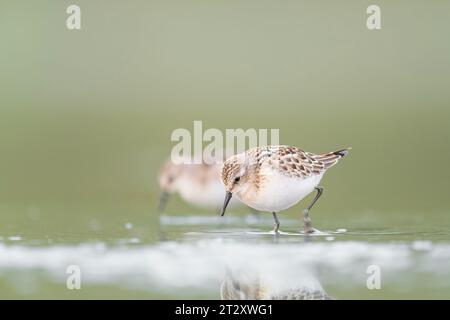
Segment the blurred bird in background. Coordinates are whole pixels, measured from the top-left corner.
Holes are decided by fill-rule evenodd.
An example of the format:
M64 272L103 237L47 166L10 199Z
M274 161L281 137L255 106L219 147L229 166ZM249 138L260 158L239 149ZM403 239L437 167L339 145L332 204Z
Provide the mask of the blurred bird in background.
M178 193L184 201L198 208L219 210L223 203L223 196L225 189L221 179L221 173L224 154L221 153L211 158L203 158L202 164L196 164L186 161L180 164L176 164L170 159L166 161L160 170L159 175L159 185L161 192L158 211L163 212L169 199L170 195ZM241 203L237 198L229 204L233 206Z

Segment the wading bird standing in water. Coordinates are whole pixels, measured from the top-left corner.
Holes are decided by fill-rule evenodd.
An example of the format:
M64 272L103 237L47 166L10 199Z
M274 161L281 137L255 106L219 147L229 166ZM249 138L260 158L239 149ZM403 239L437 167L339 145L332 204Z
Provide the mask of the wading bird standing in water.
M231 157L224 163L222 171L222 180L226 190L226 194L221 215L223 216L229 202L234 195L245 204L259 211L272 212L275 222L274 232L278 234L280 225L277 216L277 212L287 209L297 203L314 190L318 192L311 203L304 211L304 233L312 233L316 231L313 227L309 215L310 210L323 193L323 188L319 184L326 170L336 164L342 157L346 156L350 148L318 155L307 152L292 146L265 146L250 149L243 153Z

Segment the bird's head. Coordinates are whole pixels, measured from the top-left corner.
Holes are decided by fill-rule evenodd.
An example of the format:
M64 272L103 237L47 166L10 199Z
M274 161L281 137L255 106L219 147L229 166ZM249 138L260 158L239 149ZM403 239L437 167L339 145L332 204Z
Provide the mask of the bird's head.
M233 194L237 194L238 196L248 188L251 177L251 167L249 164L248 159L246 159L245 152L231 157L226 160L223 165L221 177L226 191L225 199L223 207L221 214L222 216L225 214L226 208Z

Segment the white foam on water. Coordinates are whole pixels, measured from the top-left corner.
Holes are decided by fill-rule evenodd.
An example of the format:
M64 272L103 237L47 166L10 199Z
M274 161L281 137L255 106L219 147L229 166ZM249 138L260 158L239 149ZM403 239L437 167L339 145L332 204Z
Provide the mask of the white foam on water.
M131 230L133 228L133 224L129 222L128 222L124 224L124 226L127 230Z
M22 237L18 235L16 236L11 236L7 238L8 240L13 241L18 241L22 240Z
M338 281L345 278L345 283L356 283L360 286L365 283L367 266L374 264L380 266L385 280L390 278L401 282L401 277L420 272L428 272L443 279L450 279L450 244L436 243L426 250L417 251L417 245L405 243L370 243L353 241L339 242L285 243L246 243L219 238L217 239L205 239L189 242L167 242L151 245L116 246L112 247L101 243L88 243L74 246L64 245L56 245L49 247L32 247L16 244L12 245L0 244L0 275L3 271L14 272L37 270L42 270L57 281L65 281L67 266L76 264L80 266L84 283L108 283L137 286L153 291L155 287L170 288L190 287L216 288L228 270L246 270L259 275L279 287L299 285L319 273L329 280Z
M431 250L433 245L432 241L424 240L417 240L413 242L412 243L412 248L419 251L427 251Z

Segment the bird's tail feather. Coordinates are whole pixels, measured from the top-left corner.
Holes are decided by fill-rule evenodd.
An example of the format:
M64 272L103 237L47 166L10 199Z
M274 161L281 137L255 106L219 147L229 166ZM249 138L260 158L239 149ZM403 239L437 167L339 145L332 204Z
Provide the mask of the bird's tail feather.
M342 158L346 156L351 148L351 147L348 148L323 154L317 156L316 159L320 161L324 164L325 169L327 169L334 165Z

